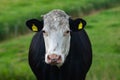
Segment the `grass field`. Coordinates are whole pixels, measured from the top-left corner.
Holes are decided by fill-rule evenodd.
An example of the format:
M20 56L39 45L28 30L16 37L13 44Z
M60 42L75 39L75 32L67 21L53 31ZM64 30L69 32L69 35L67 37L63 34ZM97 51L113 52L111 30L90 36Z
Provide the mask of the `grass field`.
M98 13L94 14L84 17L87 22L86 30L88 33L92 43L93 49L93 63L89 72L87 76L87 80L120 80L120 21L120 7L116 7L111 9L102 11ZM17 37L13 39L5 41L1 43L0 44L0 80L35 80L35 78L32 72L29 67L27 58L29 45L31 40L34 33L33 34L29 34L22 36Z
M86 19L88 23L87 29L87 33L88 32L92 42L93 48L93 64L90 71L88 75L88 79L86 80L120 80L120 75L119 77L120 71L120 21L119 23L120 19L120 7L112 9L105 11L103 11L97 14L95 14L91 16L87 16Z
M14 36L18 36L20 34L25 34L27 32L25 26L25 21L30 18L42 18L39 16L45 13L50 10L55 9L57 8L62 9L69 13L75 13L75 15L81 14L82 15L86 13L87 14L93 10L97 10L105 8L108 8L115 5L119 5L120 4L120 0L89 0L58 0L29 0L31 1L23 0L25 1L21 0L0 0L0 38L1 36L0 40L3 40L7 38L7 39Z

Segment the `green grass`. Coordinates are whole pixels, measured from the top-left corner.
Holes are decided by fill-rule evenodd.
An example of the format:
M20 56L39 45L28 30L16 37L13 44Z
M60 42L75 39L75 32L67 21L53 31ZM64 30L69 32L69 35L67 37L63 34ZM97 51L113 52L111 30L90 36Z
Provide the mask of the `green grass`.
M27 35L15 38L16 39L12 39L8 41L6 41L0 44L0 80L35 80L35 78L32 73L29 66L28 65L28 58L27 60L29 46L31 38L32 38L33 34L28 34L30 35Z
M86 19L88 23L87 28L88 26L87 31L91 39L93 47L93 63L90 71L89 72L88 76L88 80L120 80L120 75L119 77L120 71L120 21L119 23L120 19L120 7L116 8L114 8L109 10L100 12L100 13L89 16L86 17Z
M84 17L87 22L86 31L87 31L92 43L93 49L93 63L89 72L87 76L87 80L120 80L120 40L120 18L120 7L115 7L117 8L114 8L107 10L91 15ZM33 34L27 34L29 35L20 36L10 40L0 43L0 80L35 80L35 78L32 72L29 67L27 58L28 54L29 45L32 38Z
M101 1L95 0L64 0L33 0L28 1L26 0L0 0L0 38L1 36L0 40L6 39L7 37L7 39L12 36L16 36L20 34L25 34L27 29L25 27L25 22L27 19L34 18L42 18L39 16L45 13L50 10L55 9L57 8L62 9L69 13L78 13L74 15L82 14L80 15L82 15L86 13L87 14L93 10L104 8L108 8L115 5L119 5L120 4L120 0L99 0Z

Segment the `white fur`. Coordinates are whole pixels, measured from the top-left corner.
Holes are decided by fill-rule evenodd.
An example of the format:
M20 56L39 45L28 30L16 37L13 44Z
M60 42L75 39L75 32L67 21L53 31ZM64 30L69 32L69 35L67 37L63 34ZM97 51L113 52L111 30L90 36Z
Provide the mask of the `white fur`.
M45 58L45 62L48 63L47 60L47 56L50 54L56 54L61 56L62 60L63 61L59 64L57 64L58 67L62 66L62 65L64 62L66 58L66 57L68 54L70 46L70 40L71 38L70 33L66 33L66 31L70 31L69 26L69 20L68 22L69 16L67 16L67 14L60 10L55 10L48 13L49 14L44 15L44 26L43 31L44 29L45 33L43 33L45 44L46 51Z

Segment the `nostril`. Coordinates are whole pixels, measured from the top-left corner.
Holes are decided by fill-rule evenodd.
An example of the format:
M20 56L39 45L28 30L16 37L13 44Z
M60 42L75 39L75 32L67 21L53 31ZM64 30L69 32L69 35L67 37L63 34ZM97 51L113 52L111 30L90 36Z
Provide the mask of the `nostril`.
M61 56L58 56L57 60L60 60L61 58Z
M48 54L47 59L51 60L50 59L50 56Z

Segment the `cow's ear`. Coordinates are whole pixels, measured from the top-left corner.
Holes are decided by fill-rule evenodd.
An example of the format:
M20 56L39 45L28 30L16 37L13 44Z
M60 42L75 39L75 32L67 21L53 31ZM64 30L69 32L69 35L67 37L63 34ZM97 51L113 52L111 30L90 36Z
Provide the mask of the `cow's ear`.
M70 29L73 31L79 31L83 29L84 29L85 25L86 25L86 21L80 18L74 20L70 19L69 18Z
M40 21L36 19L31 19L27 21L26 20L26 24L29 29L35 32L36 32L40 31L43 27L43 20Z

